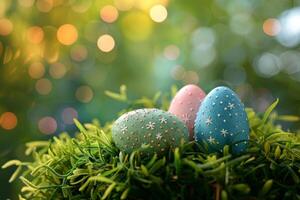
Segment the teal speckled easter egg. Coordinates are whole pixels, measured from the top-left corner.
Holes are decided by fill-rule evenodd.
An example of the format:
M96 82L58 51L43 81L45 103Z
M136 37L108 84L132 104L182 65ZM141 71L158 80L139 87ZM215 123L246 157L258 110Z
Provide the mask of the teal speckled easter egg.
M230 89L226 87L217 87L210 92L206 97L200 106L197 115L195 122L195 140L208 147L208 151L211 152L221 151L225 145L230 145L233 153L239 153L245 151L246 149L249 138L249 128L248 119L244 107L236 93Z
M124 114L116 120L112 127L112 136L113 140L118 148L122 151L129 153L135 150L140 150L144 154L162 153L166 151L171 147L172 148L177 147L180 143L181 139L188 141L189 134L187 128L184 123L172 114L158 109L139 109Z

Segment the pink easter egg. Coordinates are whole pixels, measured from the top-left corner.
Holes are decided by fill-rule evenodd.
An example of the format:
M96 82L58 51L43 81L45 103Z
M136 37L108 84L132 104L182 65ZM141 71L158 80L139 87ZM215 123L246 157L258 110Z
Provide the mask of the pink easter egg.
M200 105L202 101L206 95L204 91L199 87L195 85L190 84L185 86L179 90L173 99L171 103L168 111L173 114L175 115L185 123L189 131L189 136L190 140L193 140L194 134L194 122Z

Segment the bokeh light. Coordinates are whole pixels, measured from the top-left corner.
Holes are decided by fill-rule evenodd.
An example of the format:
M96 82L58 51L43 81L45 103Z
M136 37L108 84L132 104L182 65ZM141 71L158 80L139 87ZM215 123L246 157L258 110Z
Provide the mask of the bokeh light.
M194 71L186 71L184 75L184 76L183 80L185 84L198 84L199 82L199 78L198 74Z
M45 78L38 80L35 85L36 90L39 94L43 95L47 95L51 92L52 88L52 84L51 81Z
M13 26L12 22L8 19L4 18L0 18L0 35L5 36L9 35L13 30Z
M158 23L164 22L167 17L168 13L166 8L162 5L154 5L150 10L150 16L152 20Z
M255 60L254 67L256 71L260 76L268 78L273 76L279 73L281 69L281 62L277 56L271 53L265 52L267 53L262 54L256 61Z
M246 35L250 34L253 30L254 23L251 15L247 13L240 13L233 15L230 22L230 27L233 32L239 35Z
M42 12L48 12L52 10L53 6L53 0L37 0L36 2L36 6L39 11Z
M88 51L86 47L82 45L74 45L71 49L70 54L71 58L75 61L79 61L78 62L82 61L86 59L88 55Z
M44 33L42 28L37 26L33 26L33 27L28 28L27 33L27 37L28 41L34 44L40 44L44 37Z
M201 48L201 47L198 46L194 48L190 56L193 63L194 64L199 67L202 68L208 67L215 59L217 55L215 54L217 53L215 48L214 47L206 49Z
M28 71L29 76L33 79L39 79L43 77L45 73L45 68L43 64L39 62L34 62L36 63L33 63L29 66Z
M175 45L170 45L166 47L165 46L164 52L164 56L169 60L176 60L180 54L180 49Z
M41 133L42 132L44 134L51 134L55 133L55 132L57 129L57 124L56 120L52 117L48 116L41 118L38 123L38 127Z
M65 24L61 26L60 26L57 32L57 37L58 41L64 45L72 45L77 40L78 36L77 30L76 27L71 24Z
M55 63L51 65L49 69L49 73L51 77L55 79L59 79L63 78L67 71L66 66L61 63Z
M73 119L76 118L77 120L78 116L78 113L74 108L70 107L66 108L62 111L62 118L64 123L67 124L72 124L74 123Z
M191 39L192 47L193 45L191 56L192 63L201 68L203 68L208 67L215 59L217 55L216 54L215 44L216 42L216 35L215 31L211 28L207 27L200 27L193 31Z
M291 51L286 51L279 55L281 56L279 56L281 63L282 61L282 66L284 66L284 70L287 74L292 75L296 74L300 72L300 53L297 51L293 51L289 50Z
M263 24L263 29L264 33L270 36L276 36L280 31L280 24L279 20L272 18L265 20Z
M94 93L93 95L93 90L88 86L80 86L76 91L75 96L77 100L83 103L87 103L89 102L93 99Z
M108 23L112 23L116 21L118 17L118 11L115 7L110 5L107 5L103 7L100 11L100 16L103 21Z
M126 11L131 9L134 5L135 4L135 0L114 0L114 3L117 8L122 11Z
M26 7L27 8L32 7L35 1L36 0L18 0L19 5L23 6L21 7Z
M115 46L115 42L113 37L107 34L103 35L98 38L97 45L100 50L104 52L109 52L113 50Z
M279 19L281 25L281 29L277 36L278 41L283 45L287 47L294 47L300 43L300 22L299 24L300 18L300 7L296 7L296 8L291 9L283 12Z
M3 129L7 130L11 130L15 128L16 127L18 122L17 118L15 114L11 112L7 112L3 113L0 117L0 125Z

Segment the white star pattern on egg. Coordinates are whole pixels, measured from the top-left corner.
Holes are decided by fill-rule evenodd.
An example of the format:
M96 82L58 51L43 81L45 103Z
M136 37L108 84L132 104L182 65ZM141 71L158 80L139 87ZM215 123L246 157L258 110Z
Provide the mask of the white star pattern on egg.
M191 120L191 116L187 113L182 115L182 120L186 123L190 121Z
M159 119L160 123L162 124L166 124L167 122L166 118L163 117Z
M223 129L221 131L221 135L225 137L226 137L227 134L229 134L227 130Z
M212 124L212 120L210 116L206 119L206 121L205 122L207 126L208 124L208 126Z
M228 105L228 106L231 110L236 107L235 106L234 104L229 102Z
M161 140L162 138L161 132L160 134L159 132L156 136L157 141L158 140Z
M146 129L148 129L153 130L155 127L155 123L150 121L147 125L146 123Z
M214 137L210 136L208 139L208 141L210 144L214 144L216 142Z
M125 133L128 129L128 127L127 126L123 126L121 129L121 131L124 135Z

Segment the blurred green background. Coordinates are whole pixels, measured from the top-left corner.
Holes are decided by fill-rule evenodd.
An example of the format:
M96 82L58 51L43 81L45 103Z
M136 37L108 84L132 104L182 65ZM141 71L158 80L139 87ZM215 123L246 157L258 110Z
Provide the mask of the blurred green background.
M278 96L281 101L278 111L283 114L300 115L300 1L293 0L255 0L251 1L229 0L200 1L190 0L180 1L168 0L0 0L0 165L10 159L26 159L23 154L25 143L32 140L47 139L63 131L73 132L75 129L71 119L75 117L85 123L97 117L102 124L117 117L116 113L124 106L104 96L104 90L117 90L121 84L127 84L130 97L151 96L158 90L168 91L172 84L179 86L190 83L199 84L206 92L218 85L227 85L235 89L247 106L251 106L257 111L262 111ZM13 170L0 170L0 199L16 199L17 183L8 184L8 180ZM294 129L298 125L285 124L287 128Z

